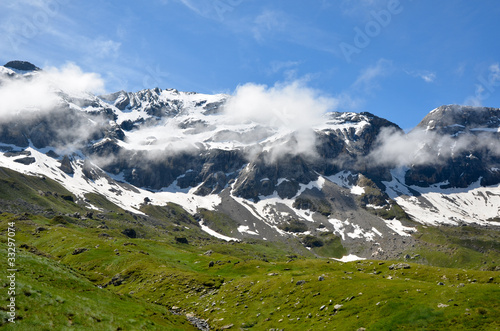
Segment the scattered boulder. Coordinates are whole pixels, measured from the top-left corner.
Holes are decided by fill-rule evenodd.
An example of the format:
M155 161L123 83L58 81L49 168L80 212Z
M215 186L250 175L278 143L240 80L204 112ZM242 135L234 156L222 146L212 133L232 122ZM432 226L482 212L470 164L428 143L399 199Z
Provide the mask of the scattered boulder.
M192 324L198 329L202 331L209 331L210 329L209 325L207 321L196 317L190 314L189 314L185 316L187 317L187 318L190 322Z
M307 282L304 280L300 280L296 282L296 285L299 286L304 284Z
M86 248L76 248L72 253L72 255L77 255L82 253L89 250Z
M111 280L107 285L109 285L120 286L125 280L125 278L119 273L115 275L114 275Z
M186 244L188 244L188 242L187 238L183 237L176 237L175 239L177 243Z
M130 228L128 228L124 230L123 229L122 234L123 234L128 237L131 238L137 238L137 235L135 230Z
M31 156L31 152L29 151L24 150L20 151L12 151L6 152L5 151L4 156L9 157L26 156Z
M19 158L14 160L14 162L20 163L24 165L29 165L36 162L36 159L33 157L25 157L23 158Z
M388 267L390 271L391 270L408 269L412 268L411 267L409 264L403 263L396 263L398 264L393 264Z

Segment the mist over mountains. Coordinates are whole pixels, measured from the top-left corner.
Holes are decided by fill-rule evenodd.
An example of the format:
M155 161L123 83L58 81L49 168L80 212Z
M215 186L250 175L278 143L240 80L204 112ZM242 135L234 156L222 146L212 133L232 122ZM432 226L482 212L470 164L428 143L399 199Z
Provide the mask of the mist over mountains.
M498 215L500 208L500 109L451 105L435 108L411 132L406 133L396 124L370 113L344 113L335 111L339 100L328 97L298 81L269 87L255 84L242 85L231 95L211 95L156 88L133 92L120 91L103 95L103 82L97 75L84 73L74 65L43 70L27 62L13 61L0 68L0 166L23 173L43 175L58 181L76 196L79 204L86 205L85 193L98 193L124 209L139 215L142 204L164 205L172 201L197 217L201 224L227 240L250 238L280 241L303 234L315 236L327 230L339 237L349 252L361 257L381 256L394 257L405 247L414 244L411 235L418 224L499 226ZM199 214L201 208L224 214L233 222L229 229L207 223Z

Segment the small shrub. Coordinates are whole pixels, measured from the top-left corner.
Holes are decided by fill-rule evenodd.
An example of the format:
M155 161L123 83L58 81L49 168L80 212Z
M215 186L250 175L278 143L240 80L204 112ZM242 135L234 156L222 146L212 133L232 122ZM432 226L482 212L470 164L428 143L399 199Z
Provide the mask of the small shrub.
M61 197L62 199L67 201L74 202L74 197L71 195L61 195Z
M52 223L57 224L66 224L68 223L63 216L59 215L56 216L52 218Z
M320 247L324 245L324 242L320 239L314 236L310 235L305 235L307 236L303 237L302 242L306 247Z
M135 230L130 228L128 228L124 230L123 229L122 234L124 234L126 236L130 238L137 238L137 234Z
M288 223L282 224L278 227L282 230L287 232L300 233L307 231L308 229L307 225L305 223L298 220L290 220L292 221L288 221Z

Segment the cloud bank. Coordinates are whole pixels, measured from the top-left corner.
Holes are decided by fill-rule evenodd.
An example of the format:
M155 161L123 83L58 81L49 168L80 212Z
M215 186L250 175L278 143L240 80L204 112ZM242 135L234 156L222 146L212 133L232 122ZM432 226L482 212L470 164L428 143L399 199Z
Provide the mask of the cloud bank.
M339 100L325 95L319 91L306 86L301 80L287 83L278 83L271 87L264 85L249 83L238 87L233 95L227 102L225 106L225 113L230 123L251 123L270 128L280 136L293 135L295 139L293 144L277 141L273 144L270 150L273 159L286 154L298 154L315 155L316 145L316 140L313 127L323 121L322 117L326 112L334 110L339 104ZM254 141L258 142L262 137L256 136Z
M104 90L104 82L98 74L92 73L86 73L73 63L69 63L61 68L52 67L46 68L42 71L11 77L0 77L0 121L6 121L17 118L23 118L34 114L55 111L60 109L58 106L61 101L60 93L64 93L73 97L83 97L88 96L88 93L102 93ZM4 74L12 71L3 68Z
M99 116L92 116L79 110L72 104L68 104L68 100L78 103L82 100L92 100L96 97L91 93L99 93L104 91L104 83L100 76L94 73L85 73L76 65L69 63L61 68L49 67L41 71L29 72L21 72L0 66L0 135L13 131L18 138L16 142L23 146L28 138L35 147L52 147L61 153L68 154L78 149L89 140L101 137L104 126L109 125L109 121Z
M420 130L414 130L407 134L392 128L384 128L379 135L375 144L376 148L368 155L368 160L378 165L395 167L402 166L429 165L438 165L448 160L453 157L465 152L486 151L495 156L500 156L500 146L498 143L498 137L486 132L475 134L463 134L456 136L441 134L432 131Z

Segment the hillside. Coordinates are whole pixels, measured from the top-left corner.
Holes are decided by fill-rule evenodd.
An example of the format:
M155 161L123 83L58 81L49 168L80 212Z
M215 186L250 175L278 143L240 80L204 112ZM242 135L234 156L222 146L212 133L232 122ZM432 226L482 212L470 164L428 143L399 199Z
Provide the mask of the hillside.
M368 112L358 113L325 112L306 92L299 106L274 102L258 102L243 95L211 95L156 88L133 92L122 91L100 96L54 85L44 71L29 63L13 61L0 68L0 88L28 89L41 83L46 89L44 95L21 100L0 118L0 238L3 258L8 261L8 247L16 247L16 324L9 323L8 307L0 307L5 329L156 329L260 329L392 330L397 329L499 329L498 278L500 266L500 144L500 109L446 105L431 111L414 130L406 134L396 124Z

